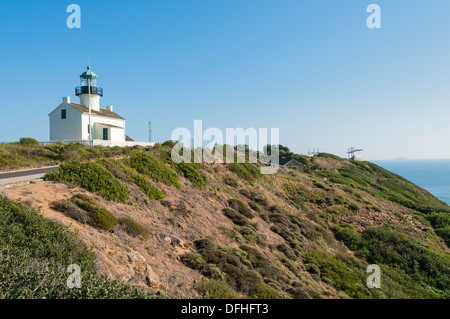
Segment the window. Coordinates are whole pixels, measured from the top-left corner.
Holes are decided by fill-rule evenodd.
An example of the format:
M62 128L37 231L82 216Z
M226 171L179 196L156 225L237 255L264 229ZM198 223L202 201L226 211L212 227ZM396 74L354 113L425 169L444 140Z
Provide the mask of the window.
M89 135L90 133L90 126L88 123L87 127L87 131Z
M61 112L61 119L66 119L66 109L62 109Z
M108 135L108 128L103 128L103 140L109 140Z

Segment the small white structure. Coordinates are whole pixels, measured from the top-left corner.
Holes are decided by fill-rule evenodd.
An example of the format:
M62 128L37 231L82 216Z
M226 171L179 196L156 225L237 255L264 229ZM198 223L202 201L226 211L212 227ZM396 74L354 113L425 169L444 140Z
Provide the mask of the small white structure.
M125 134L126 120L115 112L112 105L100 109L100 99L103 95L103 89L97 86L97 81L98 77L88 66L86 71L80 75L81 81L81 86L77 87L75 91L76 95L80 97L80 104L71 102L69 97L62 97L62 103L49 114L50 126L50 143L59 141L68 142L75 142L93 145L116 146L132 146L136 145L149 146L155 145L154 143L140 142L135 142Z

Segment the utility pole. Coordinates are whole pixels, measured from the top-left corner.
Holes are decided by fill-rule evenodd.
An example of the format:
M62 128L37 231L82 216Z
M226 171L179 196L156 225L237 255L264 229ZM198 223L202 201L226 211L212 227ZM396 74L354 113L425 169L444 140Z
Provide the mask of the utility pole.
M148 141L151 142L152 142L152 127L151 118L149 118L148 125Z

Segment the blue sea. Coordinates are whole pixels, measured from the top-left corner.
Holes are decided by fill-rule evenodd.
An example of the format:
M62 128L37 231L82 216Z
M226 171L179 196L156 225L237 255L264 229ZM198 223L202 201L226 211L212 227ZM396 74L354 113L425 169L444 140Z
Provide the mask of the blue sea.
M450 205L450 159L443 160L388 160L370 161L386 169L407 179L417 185L425 189L442 201Z

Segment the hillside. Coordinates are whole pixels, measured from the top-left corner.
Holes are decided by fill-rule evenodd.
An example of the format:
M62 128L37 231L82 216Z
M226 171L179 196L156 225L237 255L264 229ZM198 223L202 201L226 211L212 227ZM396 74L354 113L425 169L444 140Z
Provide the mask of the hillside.
M32 143L3 144L0 150L0 165L5 169L49 164L52 160L62 164L60 171L47 174L45 181L0 187L0 193L8 197L0 200L1 219L12 205L33 214L44 216L45 225L26 232L28 236L55 237L46 231L47 227L55 228L66 236L75 236L96 255L87 268L122 284L138 286L145 291L170 297L243 298L448 298L450 290L450 260L448 247L450 240L450 207L414 184L369 162L353 162L328 154L306 157L293 154L304 166L303 172L289 170L270 175L260 175L258 167L252 164L174 164L170 159L171 142L167 142L152 149L136 148L128 149L88 148L75 145L55 145L43 147ZM368 264L379 264L382 272L382 289L367 289L366 284ZM8 238L5 230L11 222L0 223L0 239ZM27 246L23 240L18 243L1 241L2 245ZM82 249L72 244L63 250ZM21 203L29 208L14 205L9 200ZM60 264L71 258L61 257ZM61 292L60 297L72 297ZM23 156L28 152L35 157Z

